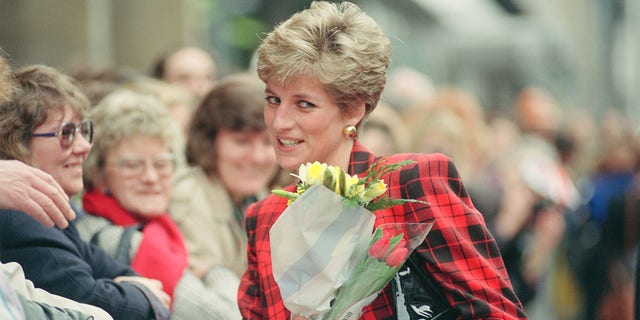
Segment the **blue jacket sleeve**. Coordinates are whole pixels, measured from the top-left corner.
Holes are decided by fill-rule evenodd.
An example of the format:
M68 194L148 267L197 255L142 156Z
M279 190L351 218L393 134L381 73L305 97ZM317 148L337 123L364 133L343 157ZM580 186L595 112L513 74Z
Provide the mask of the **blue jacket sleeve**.
M27 278L34 282L36 286L52 293L60 295L76 301L101 307L116 319L151 319L155 318L152 306L142 290L128 283L116 283L113 279L118 276L128 276L137 275L131 268L114 260L100 249L81 240L73 224L63 230L45 227L29 216L21 212L5 210L0 210L0 261L6 262L15 261L22 265Z

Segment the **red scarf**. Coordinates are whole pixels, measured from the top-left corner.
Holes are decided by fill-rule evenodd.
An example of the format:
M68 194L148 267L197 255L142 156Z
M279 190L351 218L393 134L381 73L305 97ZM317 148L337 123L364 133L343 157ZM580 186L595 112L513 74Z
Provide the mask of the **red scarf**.
M143 238L131 264L132 268L141 275L145 277L162 281L164 291L172 297L175 287L188 265L188 254L180 231L176 225L166 213L147 221L138 218L122 208L115 198L108 196L97 190L92 190L83 196L82 201L84 210L91 214L105 218L117 225L124 226L130 226L136 224L143 224Z

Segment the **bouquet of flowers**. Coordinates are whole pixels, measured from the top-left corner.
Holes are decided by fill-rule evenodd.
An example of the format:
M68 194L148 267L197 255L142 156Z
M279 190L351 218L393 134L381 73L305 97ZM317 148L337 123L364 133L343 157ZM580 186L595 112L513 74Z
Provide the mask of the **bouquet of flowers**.
M274 189L273 194L289 198L289 205L270 230L271 251L273 272L285 305L293 314L316 320L325 319L357 319L364 308L374 300L382 289L387 285L411 253L425 238L433 223L398 223L382 224L373 231L375 217L372 211L381 210L409 202L424 202L412 199L392 199L385 195L387 186L379 177L412 162L406 161L393 164L374 164L363 178L348 175L341 168L317 162L301 165L297 177L299 181L295 192Z

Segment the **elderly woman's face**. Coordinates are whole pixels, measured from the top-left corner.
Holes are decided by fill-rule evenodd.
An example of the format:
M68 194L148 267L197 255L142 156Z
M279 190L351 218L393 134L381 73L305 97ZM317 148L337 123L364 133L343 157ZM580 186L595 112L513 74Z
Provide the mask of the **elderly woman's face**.
M84 186L82 178L83 172L83 163L92 146L77 129L71 145L67 147L61 147L60 136L44 137L32 137L30 143L30 153L28 161L31 165L40 169L46 172L52 176L62 188L67 195L72 196L82 191ZM63 123L72 122L77 125L81 119L71 108L65 107L63 112L55 112L49 116L46 122L35 128L34 133L51 133L59 131Z
M105 166L103 174L104 182L104 188L111 192L120 205L129 212L143 218L149 218L161 215L166 212L169 203L171 190L171 178L174 168L174 159L167 146L161 138L139 135L124 140L107 150L105 158Z
M348 125L356 125L362 116L356 117L344 116L332 97L327 93L322 85L307 77L300 77L284 86L268 80L266 88L266 104L264 113L266 125L279 163L283 168L291 170L297 169L300 164L308 162L318 161L343 167L347 167L352 145L352 140L343 134L343 128Z
M216 163L216 171L228 192L235 202L239 202L243 198L250 195L254 195L259 191L265 189L270 180L275 176L277 169L277 164L275 154L270 142L266 130L254 132L234 131L227 129L221 129L216 136L215 143L215 151L217 156Z

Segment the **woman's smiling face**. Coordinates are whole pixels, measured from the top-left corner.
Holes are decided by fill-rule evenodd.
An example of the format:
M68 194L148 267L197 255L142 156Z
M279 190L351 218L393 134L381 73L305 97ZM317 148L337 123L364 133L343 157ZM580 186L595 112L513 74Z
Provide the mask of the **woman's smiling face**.
M356 125L363 115L346 116L337 105L333 97L329 95L321 84L307 77L298 77L295 81L291 81L284 85L269 81L266 84L266 104L264 114L266 125L280 166L290 170L297 169L299 165L303 163L317 161L344 167L348 165L349 157L353 143L353 139L346 137L343 133L343 127L350 125Z
M75 136L72 144L67 149L61 146L59 137L35 137L31 138L29 159L28 160L31 165L44 171L51 175L62 188L69 197L82 191L84 186L82 177L83 173L83 164L91 148L91 144L76 130ZM55 132L60 129L62 123L71 122L77 123L82 119L67 106L63 112L58 112L51 114L45 122L39 126L35 128L34 133L40 133Z
M105 166L103 174L104 182L103 188L110 191L122 207L129 212L143 218L149 218L163 214L168 208L171 192L171 179L174 167L173 158L168 148L161 138L142 135L138 135L119 142L108 151L105 158Z
M243 198L257 193L267 188L268 184L275 176L277 172L277 166L275 154L266 131L234 131L223 127L218 133L215 139L216 171L235 203L239 203Z

